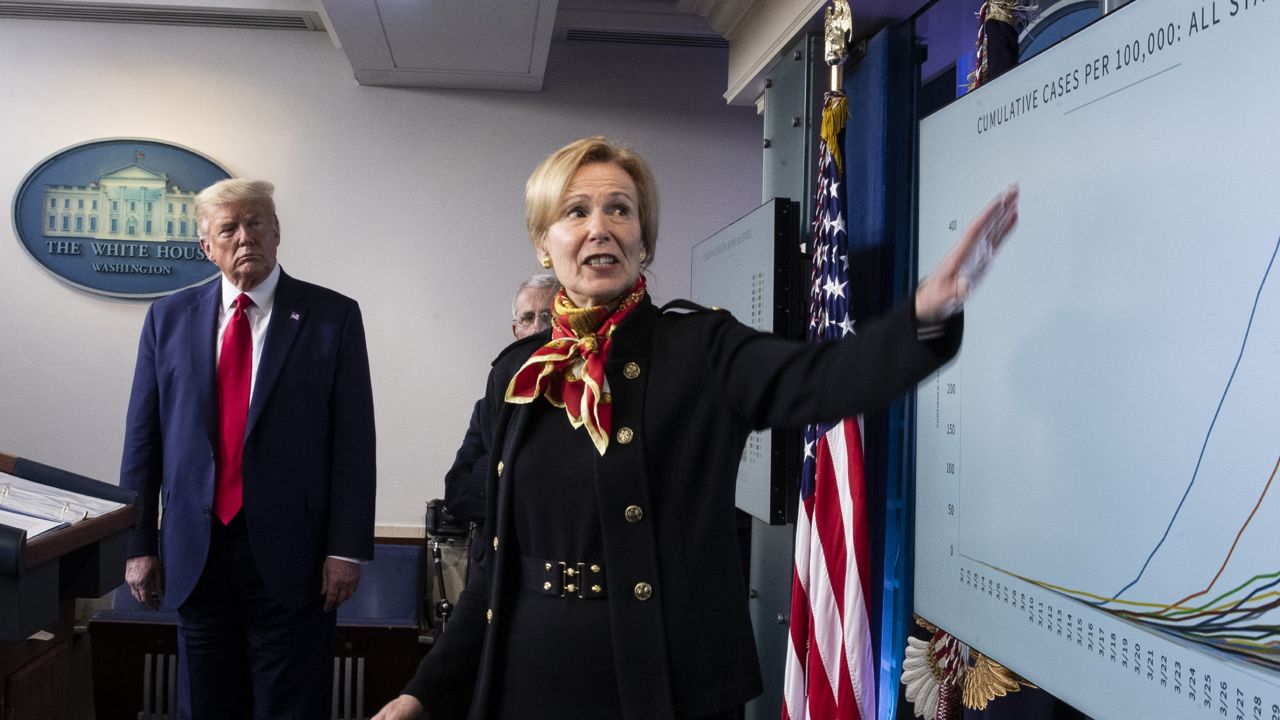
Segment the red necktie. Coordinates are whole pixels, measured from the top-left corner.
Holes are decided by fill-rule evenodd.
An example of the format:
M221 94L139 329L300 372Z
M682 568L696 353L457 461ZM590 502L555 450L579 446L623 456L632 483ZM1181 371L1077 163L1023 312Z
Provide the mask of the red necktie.
M250 395L252 363L252 337L246 311L254 302L245 294L240 294L235 301L232 316L224 331L217 373L217 383L220 437L214 498L214 512L224 524L229 523L241 509L243 501L242 456Z

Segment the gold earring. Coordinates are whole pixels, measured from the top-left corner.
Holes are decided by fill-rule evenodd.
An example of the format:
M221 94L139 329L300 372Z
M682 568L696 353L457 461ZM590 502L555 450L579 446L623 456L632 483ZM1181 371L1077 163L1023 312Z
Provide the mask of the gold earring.
M550 256L544 256L540 258L541 265L546 269L552 269L552 262Z
M641 263L645 262L648 258L648 254L646 250L642 248L639 258Z

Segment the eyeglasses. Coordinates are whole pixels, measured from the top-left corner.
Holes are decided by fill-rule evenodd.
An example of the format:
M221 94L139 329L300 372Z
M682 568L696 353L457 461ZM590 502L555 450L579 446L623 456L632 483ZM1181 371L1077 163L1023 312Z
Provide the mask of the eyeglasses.
M525 328L536 323L550 327L553 317L551 310L543 310L536 313L528 311L513 319L514 324L521 328Z

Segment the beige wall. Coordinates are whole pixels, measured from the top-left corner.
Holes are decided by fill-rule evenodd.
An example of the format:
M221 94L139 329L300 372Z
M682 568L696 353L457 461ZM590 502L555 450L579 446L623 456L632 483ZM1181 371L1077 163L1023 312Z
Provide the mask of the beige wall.
M663 197L661 239L650 282L657 301L688 294L690 246L758 205L761 123L752 108L726 107L722 98L726 59L724 51L597 44L553 44L544 91L536 94L370 88L357 86L345 58L324 33L0 20L0 194L8 205L24 175L46 156L73 144L104 137L147 137L188 146L214 158L235 174L274 180L282 228L281 262L290 273L352 295L362 303L369 338L379 437L378 521L383 533L420 526L422 503L443 493L442 477L464 432L472 402L481 393L489 361L509 341L509 293L521 277L539 269L524 237L521 198L525 177L539 160L568 140L597 132L625 140L651 160ZM8 301L0 316L0 449L115 483L136 342L147 303L109 299L75 290L47 273L22 250L9 222L0 224L0 284ZM179 70L186 83L165 82Z

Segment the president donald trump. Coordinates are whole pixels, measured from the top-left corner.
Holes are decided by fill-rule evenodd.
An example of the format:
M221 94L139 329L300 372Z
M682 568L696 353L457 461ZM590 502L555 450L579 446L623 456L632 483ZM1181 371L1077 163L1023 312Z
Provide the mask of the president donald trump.
M290 277L275 262L281 234L269 182L229 178L201 191L194 204L201 249L221 271L221 279L153 302L143 325L127 420L120 486L138 491L143 518L132 532L125 579L139 603L176 608L179 618L180 666L184 671L183 718L328 718L337 607L355 592L363 560L371 559L375 486L375 437L368 358L358 303L337 293Z

